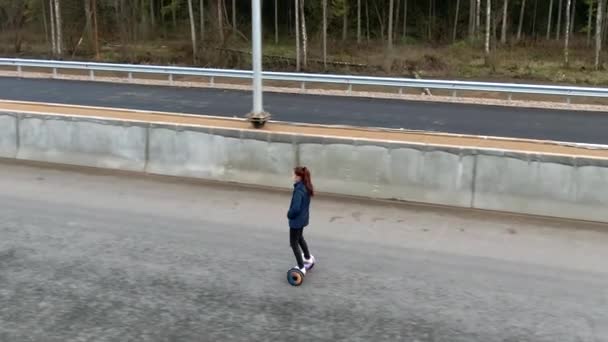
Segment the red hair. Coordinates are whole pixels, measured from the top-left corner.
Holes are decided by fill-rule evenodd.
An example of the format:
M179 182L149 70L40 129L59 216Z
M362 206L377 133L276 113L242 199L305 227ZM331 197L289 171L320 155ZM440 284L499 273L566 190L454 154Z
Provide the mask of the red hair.
M311 179L311 175L309 170L305 167L297 167L295 168L294 169L294 174L300 178L308 191L308 192L311 197L314 196L314 188Z

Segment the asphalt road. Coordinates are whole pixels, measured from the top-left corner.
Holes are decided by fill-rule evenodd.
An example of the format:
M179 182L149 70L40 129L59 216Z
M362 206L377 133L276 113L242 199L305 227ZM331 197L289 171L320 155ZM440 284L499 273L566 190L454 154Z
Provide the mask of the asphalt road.
M608 144L608 113L585 112L441 103L344 97L265 93L265 109L273 114L275 120L295 122L409 129L464 134L535 139L597 144ZM225 116L243 116L251 110L251 96L249 92L229 90L152 86L41 79L24 79L0 77L0 99L111 107Z
M485 342L500 341L595 342L608 341L608 231L606 226L525 218L484 213L320 197L314 199L312 224L305 235L319 262L299 289L286 284L285 273L295 263L289 248L285 216L290 194L156 178L42 168L0 163L0 341L278 341L408 341Z

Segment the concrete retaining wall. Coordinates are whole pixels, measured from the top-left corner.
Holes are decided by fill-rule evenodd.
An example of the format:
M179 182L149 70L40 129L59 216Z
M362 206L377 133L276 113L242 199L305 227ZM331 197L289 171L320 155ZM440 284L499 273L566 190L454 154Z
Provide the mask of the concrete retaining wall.
M236 130L91 119L62 116L0 113L0 157L126 170L284 188L291 188L291 169L298 164L310 166L317 189L322 192L381 199L390 199L576 219L608 222L608 160L565 157L464 148L447 148L413 144L302 136L246 130Z
M14 158L17 152L17 128L16 126L17 122L16 115L8 114L0 114L0 157L7 158Z
M17 158L21 159L68 164L133 171L144 171L146 158L145 154L147 137L146 128L125 124L119 121L108 121L77 119L53 116L21 116L19 122L19 148Z

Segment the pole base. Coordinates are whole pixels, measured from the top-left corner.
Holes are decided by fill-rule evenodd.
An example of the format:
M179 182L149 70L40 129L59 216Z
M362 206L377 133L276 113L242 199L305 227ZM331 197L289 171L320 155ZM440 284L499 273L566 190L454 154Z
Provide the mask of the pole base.
M263 128L266 123L270 119L271 115L269 113L265 112L260 112L262 113L249 113L247 116L248 121L252 122L253 127L258 129Z

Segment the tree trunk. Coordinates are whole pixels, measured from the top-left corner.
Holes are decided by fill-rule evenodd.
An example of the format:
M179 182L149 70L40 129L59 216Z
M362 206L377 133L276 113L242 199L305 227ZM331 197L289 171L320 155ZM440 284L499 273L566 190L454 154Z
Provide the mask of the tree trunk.
M602 47L602 42L603 14L604 10L603 6L606 2L603 0L598 0L598 4L596 17L595 48L595 70L600 70L600 55Z
M57 45L56 32L55 17L54 12L55 14L54 5L54 0L49 0L50 16L51 35L52 53L53 57L57 57Z
M150 20L152 28L154 28L156 25L155 8L154 4L155 4L154 0L150 0L149 4L150 4L149 10L150 12Z
M558 7L558 15L556 29L556 40L560 40L561 34L562 14L563 4L563 0L559 0Z
M293 18L292 13L292 5L291 7L292 2L291 1L287 1L288 14L287 19L288 17L288 35L291 36L293 35L293 28L294 26L292 22Z
M535 0L535 2L533 14L532 34L535 40L536 38L536 26L537 14L538 4L538 0Z
M603 15L602 23L603 21L601 32L602 45L606 43L606 39L608 36L606 33L608 30L608 20L605 19L608 18L608 8L606 0L604 0L603 5L604 8L606 8L606 10L603 14L602 17Z
M97 4L97 0L91 0L91 6L93 26L92 38L94 53L95 51L95 58L97 61L100 57L99 43L98 28Z
M370 40L370 23L369 8L369 4L368 0L366 0L365 4L366 6L366 37L367 43L369 46Z
M388 49L388 52L391 53L393 48L393 22L394 12L393 14L394 8L394 0L389 0L388 29L388 41L387 45Z
M428 0L429 7L428 8L428 17L427 30L428 40L431 41L432 37L432 18L433 12L432 14L433 6L433 0Z
M357 43L360 44L361 42L361 0L357 0Z
M503 7L502 30L501 28L501 42L502 44L506 44L507 40L507 32L508 12L508 0L504 0Z
M474 36L475 22L475 1L477 0L469 0L469 13L468 20L469 18L468 25L468 35L470 39Z
M235 31L237 30L236 19L236 15L237 11L236 6L236 0L232 0L232 23L233 31Z
M403 40L405 40L407 33L407 16L408 0L404 0L403 19L403 30L402 34Z
M378 7L377 2L374 1L374 9L375 9L379 24L380 24L381 34L381 40L384 41L384 22L383 17L380 12Z
M569 66L569 48L570 28L570 24L571 4L571 0L567 0L566 5L566 20L565 18L566 26L565 32L564 53L564 60L566 67Z
M588 48L589 47L591 46L592 23L593 11L593 1L589 1L588 19L587 28L587 41L586 43Z
M575 0L573 0L572 3L571 19L570 24L570 34L572 35L574 31L575 20L576 16L576 7L577 1Z
M199 2L199 6L200 12L199 10L200 32L200 41L204 43L205 37L205 15L204 0L200 0Z
M347 0L344 0L344 4L345 8L342 10L344 10L343 19L343 26L342 37L342 41L346 41L348 33L348 12L349 8L348 7Z
M84 0L85 20L85 33L89 41L89 45L93 46L92 37L92 21L91 4L91 0Z
M481 0L476 0L476 25L475 23L476 32L479 32L481 23Z
M278 0L275 0L274 3L274 22L275 44L278 45L279 41L278 21ZM327 0L323 0L325 1Z
M394 40L398 40L399 34L400 12L401 1L399 0L397 0L395 8L395 12L394 33L393 38L394 36Z
M174 30L177 29L177 7L178 3L177 0L172 0L171 9L172 7L172 18L173 28Z
M453 44L456 40L457 36L457 32L459 16L460 4L460 0L457 0L456 5L453 30L452 37Z
M192 0L188 0L188 7L190 23L191 33L191 37L193 53L193 63L196 64L197 62L197 51L198 53L197 44L196 30L195 21Z
M63 53L62 43L63 39L62 30L62 22L61 15L60 4L59 0L54 0L55 18L56 22L57 44L56 42L58 56L61 56Z
M517 41L519 41L521 40L522 32L524 17L526 0L523 0L521 6L520 11L520 15L518 28L517 35Z
M45 36L45 41L48 47L49 41L49 35L48 37L49 32L47 19L46 8L46 4L45 0L41 0L42 10L43 24Z
M322 27L323 33L322 32L323 39L323 57L324 69L326 72L327 68L327 0L323 0L322 4L323 28Z
M296 69L298 72L301 70L300 63L301 54L300 53L300 33L299 24L300 26L299 17L299 0L295 0L295 24L296 46Z
M546 40L548 40L550 39L551 31L552 20L553 6L554 0L550 0L548 18L547 29L546 36Z
M218 27L217 27L220 40L220 42L223 46L225 39L224 35L223 20L223 13L222 8L224 0L217 0L217 23Z
M486 0L486 22L485 43L485 56L487 66L489 64L490 52L490 41L491 19L491 0Z
M305 15L305 0L300 0L301 20L302 31L303 63L303 67L307 69L307 44L308 40L307 33Z

